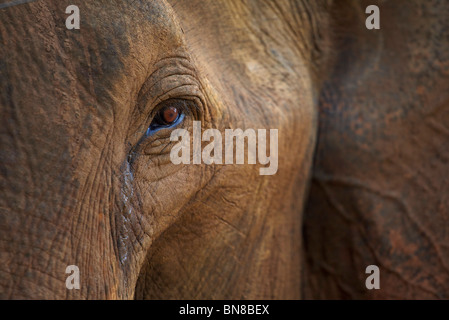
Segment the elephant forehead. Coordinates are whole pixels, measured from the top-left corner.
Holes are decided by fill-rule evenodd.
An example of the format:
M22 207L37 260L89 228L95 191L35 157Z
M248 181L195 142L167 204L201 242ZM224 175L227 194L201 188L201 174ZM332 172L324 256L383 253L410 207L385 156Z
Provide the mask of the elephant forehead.
M80 5L80 10L84 13L85 19L81 26L81 36L85 35L84 39L88 45L92 42L105 45L112 43L116 45L122 54L126 54L134 48L134 53L137 58L145 59L146 56L153 57L161 52L175 49L182 45L182 32L177 22L174 14L170 6L164 1L95 1L97 2ZM102 49L108 49L106 46Z
M103 1L81 6L80 10L86 12L86 16L82 24L79 36L68 34L66 40L71 46L71 55L77 63L78 67L76 71L81 82L85 81L84 87L88 87L88 81L94 84L95 95L100 101L104 98L116 98L111 96L111 91L116 92L127 91L135 94L153 68L155 62L166 56L178 55L183 46L181 29L177 24L171 7L163 1Z
M71 79L86 90L85 94L92 96L101 101L105 97L109 97L118 79L126 75L133 78L133 82L138 83L142 80L153 62L163 55L171 52L182 46L182 32L177 24L170 6L163 1L106 1L84 2L79 4L80 29L68 29L65 24L71 13L66 13L66 8L73 3L69 1L47 1L43 0L5 8L0 12L1 26L1 38L6 45L0 48L4 62L12 69L17 65L18 69L27 67L26 73L29 77L44 84L40 90L53 91L55 80ZM59 89L72 96L70 85L58 85ZM20 86L20 82L13 85Z

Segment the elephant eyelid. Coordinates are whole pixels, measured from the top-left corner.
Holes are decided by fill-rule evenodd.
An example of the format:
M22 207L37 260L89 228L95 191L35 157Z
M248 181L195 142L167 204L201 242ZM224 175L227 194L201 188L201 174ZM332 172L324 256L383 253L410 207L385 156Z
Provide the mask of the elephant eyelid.
M182 99L169 99L158 104L150 113L147 119L146 124L146 129L140 137L136 144L130 148L127 159L129 163L132 163L135 157L136 156L141 153L142 148L144 148L147 143L149 137L153 136L154 134L163 129L172 129L176 127L184 121L187 115L193 114L192 110L197 108L195 104ZM158 115L159 112L165 108L170 107L168 106L173 106L179 109L179 115L177 119L171 124L163 126L156 128L151 128L154 120ZM191 104L193 106L188 106Z

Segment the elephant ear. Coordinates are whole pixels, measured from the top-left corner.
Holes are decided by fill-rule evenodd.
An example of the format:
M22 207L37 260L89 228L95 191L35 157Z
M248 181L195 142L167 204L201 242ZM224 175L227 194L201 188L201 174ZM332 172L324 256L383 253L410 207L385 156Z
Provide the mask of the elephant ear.
M333 24L332 66L324 82L320 97L319 132L309 199L306 208L304 227L306 265L304 273L305 298L394 298L449 298L449 36L449 3L444 1L405 1L377 2L380 12L380 30L368 30L365 26L365 8L374 1L341 2L332 10ZM368 290L365 283L367 276L366 267L374 264L380 269L380 290Z

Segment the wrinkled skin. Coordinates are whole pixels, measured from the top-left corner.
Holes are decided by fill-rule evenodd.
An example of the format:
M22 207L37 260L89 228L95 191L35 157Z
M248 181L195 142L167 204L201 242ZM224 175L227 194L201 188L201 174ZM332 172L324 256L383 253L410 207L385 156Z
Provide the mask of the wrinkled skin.
M300 1L168 1L98 1L80 4L81 31L65 29L65 10L70 1L41 1L0 10L1 195L0 200L0 298L113 299L210 298L214 299L245 298L249 299L447 297L447 258L445 215L447 208L448 117L449 43L442 35L447 26L448 5L407 1L381 4L382 30L368 32L364 27L366 2ZM141 139L160 103L174 98L188 100L193 107L179 127L192 131L192 120L201 120L203 129L212 128L275 128L279 130L279 169L275 176L259 176L260 165L174 165L169 160L171 128ZM381 290L370 292L364 289L365 267L371 263L381 266ZM81 290L66 290L66 266L74 264L80 268ZM303 216L311 178L310 198Z
M299 298L301 294L301 211L310 170L316 134L315 86L311 67L306 60L311 51L292 44L297 41L283 16L285 10L255 1L240 5L225 1L205 6L199 3L168 3L164 1L108 1L80 3L81 30L66 30L65 24L67 1L42 1L1 10L1 19L2 192L1 201L1 296L7 298ZM279 129L279 171L273 176L259 176L259 165L173 165L168 154L174 143L169 141L171 129L162 130L141 141L158 104L171 98L184 99L195 105L178 128L192 129L192 120L201 120L203 129L217 128L223 133L225 128ZM80 270L81 290L66 290L67 265L77 265ZM305 41L312 41L311 25L297 21L295 28L304 32ZM267 15L276 21L250 21L253 16Z
M362 23L366 16L363 9L374 1L360 1L360 7L345 11L350 5L335 8L333 15L344 18L334 30L337 34L334 46L340 48L320 96L319 133L309 202L305 211L304 228L306 258L305 293L306 298L409 299L426 299L449 298L449 75L449 3L445 1L391 1L379 2L381 13L381 32L367 32ZM365 290L365 267L373 264L380 267L380 290Z

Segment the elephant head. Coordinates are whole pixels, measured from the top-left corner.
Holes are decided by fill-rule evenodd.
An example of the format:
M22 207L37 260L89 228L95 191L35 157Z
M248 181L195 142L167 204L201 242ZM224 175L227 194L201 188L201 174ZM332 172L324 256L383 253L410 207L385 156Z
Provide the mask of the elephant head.
M0 298L65 299L242 299L409 297L443 297L448 283L445 220L448 204L442 190L447 186L447 139L448 67L449 42L440 35L447 27L448 5L439 3L436 9L415 1L384 1L232 0L87 1L79 3L80 29L66 27L68 1L41 0L0 5L0 193ZM381 290L369 293L364 286L365 267L371 263L383 268ZM374 1L382 9L381 30L367 30L364 9ZM79 271L79 288L67 288L67 267L75 265ZM203 161L205 152L222 141L225 147L213 149L213 156L231 154L230 161ZM256 153L254 144L274 161L249 161ZM243 164L236 160L239 140L243 147ZM420 191L427 193L427 200L419 200ZM410 169L421 164L417 174ZM181 153L184 159L172 160Z
M315 48L322 40L315 23L324 13L322 4L304 5L300 2L275 5L270 2L252 1L246 3L223 1L203 5L201 1L96 1L79 4L80 30L66 28L66 8L71 2L43 0L0 9L0 70L2 126L1 143L1 298L297 298L301 290L301 215L316 135L319 53ZM275 175L259 175L261 164L174 164L170 159L171 150L177 144L169 138L176 128L193 132L193 121L201 121L201 130L216 129L225 136L225 129L278 129L278 169ZM69 264L79 267L80 289L66 289L66 268Z

